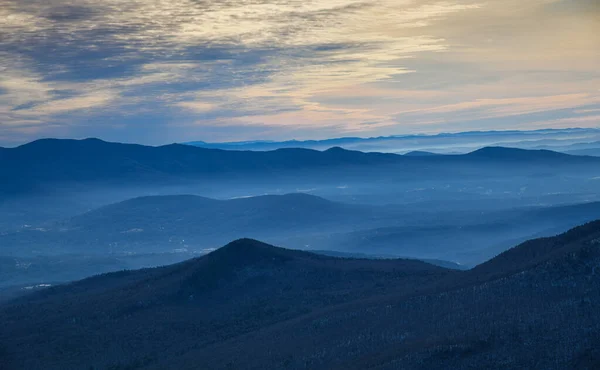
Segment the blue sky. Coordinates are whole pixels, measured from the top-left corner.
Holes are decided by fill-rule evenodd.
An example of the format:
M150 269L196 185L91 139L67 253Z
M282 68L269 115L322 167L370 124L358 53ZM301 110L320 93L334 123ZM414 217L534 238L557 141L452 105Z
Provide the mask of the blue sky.
M42 137L99 137L107 140L156 144L196 140L225 141L264 139L311 139L342 136L362 136L502 129L527 129L600 126L600 3L596 0L482 0L478 1L378 0L129 0L0 0L0 145L13 145Z

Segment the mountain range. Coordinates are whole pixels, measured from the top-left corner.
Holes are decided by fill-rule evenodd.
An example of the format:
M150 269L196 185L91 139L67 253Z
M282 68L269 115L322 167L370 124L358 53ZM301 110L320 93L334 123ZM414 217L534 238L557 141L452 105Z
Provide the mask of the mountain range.
M97 139L75 140L44 139L14 148L4 148L0 150L0 201L23 194L58 193L62 188L71 191L101 187L107 187L187 185L222 181L235 182L264 182L267 176L273 182L301 182L307 179L325 181L358 181L368 175L381 176L389 180L405 179L409 172L412 178L427 178L451 173L455 176L470 176L489 173L504 174L511 164L513 172L519 169L542 171L568 166L568 170L575 171L591 167L600 167L600 158L567 155L545 150L527 151L519 149L497 147L485 148L463 155L427 156L404 156L381 153L367 153L346 150L336 147L323 151L304 149L282 149L260 152L234 151L201 148L176 144L158 147L103 142Z
M283 149L265 152L229 151L180 145L157 147L103 142L97 139L77 140L44 139L14 148L0 148L0 234L31 226L39 228L50 222L78 215L105 205L141 196L193 194L222 199L237 197L305 192L348 203L393 204L409 204L413 207L443 208L450 204L454 207L500 207L543 204L572 203L597 200L597 181L600 177L600 158L569 156L545 150L532 151L497 147L484 148L464 155L425 155L421 153L402 155L357 152L336 148L320 151L304 149Z
M521 207L498 211L417 209L403 205L388 205L384 206L336 202L308 194L297 193L284 195L271 195L225 200L219 200L191 195L151 196L140 197L104 206L79 215L33 228L25 228L0 235L0 242L3 246L2 255L15 257L56 256L61 254L98 256L109 254L112 258L121 256L154 253L181 253L183 258L190 255L205 253L233 239L251 237L299 249L320 250L454 261L469 265L482 262L516 243L532 237L550 235L600 217L600 202L544 207Z
M527 149L547 149L561 151L579 148L583 143L597 141L600 137L600 130L596 129L573 128L571 129L547 129L527 131L512 130L500 131L481 131L450 133L444 133L428 135L401 135L364 138L356 137L346 137L320 140L258 141L252 141L213 143L198 141L186 143L190 145L207 148L233 150L257 150L261 151L285 148L302 148L322 150L337 146L352 150L403 153L415 151L432 151L438 153L464 153L488 146L503 146Z
M98 180L105 181L159 179L190 178L227 173L247 174L251 172L268 173L279 170L298 170L312 168L342 166L350 167L395 164L423 163L422 161L468 162L474 159L483 157L500 161L511 159L519 159L529 161L559 160L581 163L600 163L599 159L563 155L545 150L528 151L512 148L486 148L464 155L448 155L443 157L427 158L379 153L366 153L334 147L323 151L293 148L262 152L234 151L201 148L177 144L155 147L130 144L110 143L96 139L72 140L42 139L14 148L1 148L0 153L0 167L5 191L9 185L24 184L31 189L33 180L55 183L83 182Z
M600 218L600 158L569 155L547 149L559 144L580 150L571 140L587 138L592 146L594 129L531 132L471 133L397 139L404 143L447 140L456 142L451 150L501 138L504 146L486 145L463 154L443 154L427 148L407 148L405 155L353 151L344 142L323 149L285 148L267 151L227 150L178 144L156 147L105 142L100 140L41 140L14 148L0 148L0 368L5 369L357 369L446 369L599 368L600 321L597 314L600 303L597 269L600 264L600 221L591 222L552 238L570 228ZM509 147L524 142L538 150Z
M449 270L418 261L345 259L279 248L250 239L237 240L205 256L166 267L106 274L65 285L47 288L0 305L0 318L4 326L0 334L0 361L6 370L42 368L47 369L228 369L416 369L433 368L446 369L599 368L600 354L597 345L600 335L600 282L597 269L600 264L600 220L580 226L558 236L527 241L468 271Z

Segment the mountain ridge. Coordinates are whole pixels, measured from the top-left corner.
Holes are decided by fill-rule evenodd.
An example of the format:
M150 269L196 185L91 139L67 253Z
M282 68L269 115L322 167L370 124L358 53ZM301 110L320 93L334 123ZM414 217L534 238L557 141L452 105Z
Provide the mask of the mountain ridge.
M536 149L532 150L515 148L511 148L495 146L491 146L482 148L466 154L464 154L465 156L482 158L499 159L515 159L519 160L536 158L534 159L566 159L574 157L568 154L561 153L545 149Z
M477 212L463 212L458 220L450 211L412 210L403 205L390 205L382 206L339 202L304 193L292 193L283 195L267 195L229 199L216 199L193 195L161 195L137 197L103 206L60 220L0 234L0 244L5 244L4 255L25 258L41 255L55 255L60 252L72 254L91 253L131 254L148 253L204 253L233 239L249 237L300 249L316 249L350 253L403 256L421 259L437 259L455 261L469 265L481 262L510 246L534 236L551 235L600 217L600 202L589 202L549 207L524 207L481 214ZM481 249L468 248L470 243L479 244ZM445 249L455 251L452 255L442 254Z
M132 144L109 143L97 139L75 140L43 139L15 148L4 149L0 158L0 178L3 182L0 193L35 191L43 183L48 187L55 184L106 182L144 183L151 182L155 184L197 180L207 176L245 176L272 175L302 171L341 170L345 168L396 168L409 170L426 162L435 165L458 163L473 160L513 161L517 159L523 164L544 160L577 164L600 163L597 157L570 156L549 151L533 151L496 147L485 148L463 155L407 156L384 153L354 151L335 147L322 151L297 148L285 148L272 151L230 151L219 149L209 149L177 144L154 147Z
M47 369L133 367L141 369L177 368L194 370L200 362L206 369L234 367L244 364L244 368L335 369L394 368L417 369L436 364L444 369L491 368L501 360L503 368L518 369L537 363L547 369L590 368L600 363L600 353L594 350L593 339L600 334L600 321L596 310L600 304L600 296L594 266L600 265L600 220L571 230L554 238L544 238L525 243L469 271L453 271L420 262L404 260L359 260L330 257L276 247L250 239L236 240L209 255L166 267L101 275L66 285L48 288L0 305L0 316L5 324L5 331L0 332L0 358L9 370L41 364ZM523 263L524 269L510 267L529 255L532 263ZM97 339L96 346L83 345L91 334ZM37 331L36 346L30 346L32 329ZM58 355L48 348L63 348ZM536 356L545 349L545 357ZM60 330L60 337L50 334ZM172 345L163 347L165 339Z
M524 140L529 140L531 136L540 135L541 138L551 135L566 135L574 133L587 133L591 138L596 137L600 132L596 129L572 128L568 129L513 130L469 131L463 132L431 134L415 134L367 137L345 137L317 140L287 140L283 141L269 140L210 143L202 141L187 142L183 144L202 146L212 148L221 148L237 150L253 148L257 150L267 150L282 147L317 147L321 148L339 145L367 145L382 142L409 140L409 141L420 140L430 141L438 139L449 138L456 140L464 138L484 137L489 136L489 140L493 142L493 138L501 139L504 137L519 136ZM405 149L411 149L410 145ZM417 147L416 150L423 150ZM400 147L396 151L404 148Z

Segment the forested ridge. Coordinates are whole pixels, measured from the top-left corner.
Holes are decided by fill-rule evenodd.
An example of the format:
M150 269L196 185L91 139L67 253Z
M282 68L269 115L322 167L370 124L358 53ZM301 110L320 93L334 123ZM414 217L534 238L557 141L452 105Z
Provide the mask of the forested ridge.
M203 257L166 267L101 275L66 285L49 288L0 306L3 328L0 332L0 359L6 369L265 369L416 369L437 368L460 369L480 368L499 369L542 368L546 369L599 368L600 356L596 345L600 339L600 221L581 226L559 236L526 242L469 271L450 270L413 260L377 260L338 258L274 247L254 240L241 239Z

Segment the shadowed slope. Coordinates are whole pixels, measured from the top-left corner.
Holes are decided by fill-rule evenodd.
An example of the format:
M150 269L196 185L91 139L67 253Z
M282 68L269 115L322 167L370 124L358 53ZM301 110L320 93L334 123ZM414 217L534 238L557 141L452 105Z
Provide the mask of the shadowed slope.
M555 238L549 238L526 243L478 268L447 278L431 292L414 296L389 295L333 307L329 310L281 323L186 355L175 364L180 368L193 369L192 360L203 362L207 368L218 368L243 364L246 369L259 369L266 365L291 369L471 369L475 368L498 369L542 368L549 369L596 369L600 364L600 353L596 344L600 338L600 281L596 270L600 265L600 222L594 222ZM154 370L161 366L149 366Z
M206 256L168 267L103 275L63 286L54 287L17 300L0 309L0 317L8 327L0 335L0 356L9 369L42 366L47 369L88 368L90 363L99 368L137 363L141 358L156 363L156 352L165 359L176 354L205 346L330 306L389 292L410 292L455 272L417 261L407 260L367 260L341 259L279 248L242 238ZM35 354L29 349L27 332L38 331ZM58 346L69 352L68 359L50 354ZM89 347L91 336L97 338L99 347Z
M473 275L488 278L495 276L508 275L528 270L544 264L559 263L563 262L570 257L576 258L580 258L587 253L595 253L600 245L600 221L594 221L572 229L564 233L557 236L530 240L506 251L489 261L477 266L469 272Z
M59 369L84 368L195 369L200 362L205 369L239 368L252 369L276 368L299 369L409 369L436 368L461 369L479 368L502 369L540 368L551 369L577 368L592 369L600 363L600 352L595 348L600 335L600 283L596 270L600 263L600 222L593 222L554 238L539 239L521 245L470 271L451 271L416 261L343 259L278 248L248 239L238 240L204 257L162 268L104 275L42 291L0 306L4 331L0 333L0 359L10 369L33 368Z

